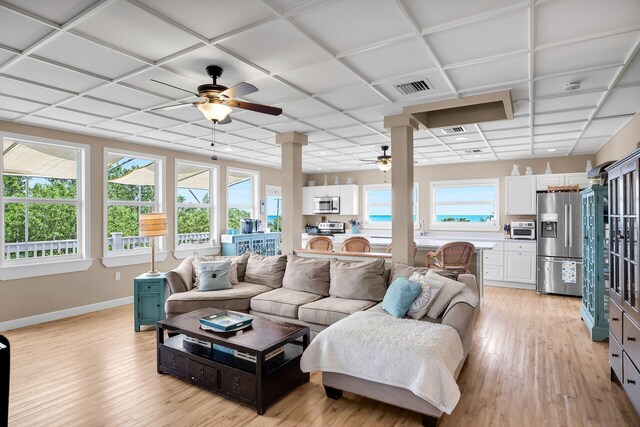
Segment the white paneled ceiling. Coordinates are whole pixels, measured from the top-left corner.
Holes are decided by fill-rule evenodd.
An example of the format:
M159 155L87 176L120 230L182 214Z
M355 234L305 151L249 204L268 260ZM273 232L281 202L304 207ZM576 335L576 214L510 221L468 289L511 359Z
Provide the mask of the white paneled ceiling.
M204 67L219 64L225 71L218 83L229 86L244 80L261 89L245 100L283 108L283 114L275 117L242 110L232 112L233 123L216 127L216 154L221 158L277 167L281 164L274 134L295 130L308 134L310 143L303 151L303 167L306 172L350 170L363 167L358 159L375 157L390 137L383 125L383 116L400 112L403 106L511 88L515 114L514 120L467 125L463 135L447 136L438 129L422 129L414 134L417 164L454 163L553 155L594 153L640 110L640 2L636 0L409 0L184 0L179 2L147 0L0 0L0 119L65 130L210 156L211 126L195 108L153 111L155 107L196 100L187 93L150 81L156 79L194 92L199 84L209 83ZM428 81L431 91L403 96L394 86L419 80ZM565 82L580 82L580 89L564 90Z

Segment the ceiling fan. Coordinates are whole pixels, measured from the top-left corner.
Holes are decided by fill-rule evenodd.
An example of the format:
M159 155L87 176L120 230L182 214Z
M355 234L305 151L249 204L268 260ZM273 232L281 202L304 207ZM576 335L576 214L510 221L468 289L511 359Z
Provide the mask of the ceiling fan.
M231 119L229 115L232 111L231 107L244 109L277 116L283 112L281 108L235 100L234 98L244 96L258 91L257 87L245 82L241 82L233 86L228 87L217 84L217 80L223 74L223 70L220 66L214 65L210 65L206 67L207 74L213 79L213 83L200 85L197 89L197 93L167 83L152 79L154 82L168 86L191 94L202 99L201 101L171 105L162 107L154 108L151 110L169 110L191 106L198 108L208 120L210 120L215 124L224 124L231 123Z
M375 164L382 172L386 172L390 170L392 165L392 156L387 154L387 149L388 151L390 146L386 145L381 146L383 154L375 159L360 159L360 161L371 163Z

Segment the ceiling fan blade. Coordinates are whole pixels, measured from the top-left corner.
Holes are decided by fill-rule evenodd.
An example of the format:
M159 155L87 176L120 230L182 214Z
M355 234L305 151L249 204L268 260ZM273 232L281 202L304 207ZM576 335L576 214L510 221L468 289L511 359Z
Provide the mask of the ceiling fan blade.
M233 107L245 109L276 116L282 114L282 109L280 108L259 104L250 103L241 101L233 100L224 100L223 104Z
M228 124L232 122L230 115L228 115L222 120L217 122L217 124L223 125L224 124Z
M377 159L359 159L359 161L366 162L374 163L377 162Z
M199 97L200 96L192 91L181 88L164 82L153 79L151 79L151 81L168 86L173 88L179 90L186 92L193 95L197 97Z
M229 98L241 97L258 91L258 89L254 86L245 82L241 82L221 92L220 95L223 95Z
M181 103L183 104L178 104L161 107L154 108L150 109L150 111L163 110L171 110L195 105L192 103Z

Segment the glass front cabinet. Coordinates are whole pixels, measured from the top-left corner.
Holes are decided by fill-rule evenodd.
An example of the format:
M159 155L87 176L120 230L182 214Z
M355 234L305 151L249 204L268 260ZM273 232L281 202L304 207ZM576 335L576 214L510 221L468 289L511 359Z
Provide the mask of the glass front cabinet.
M638 282L638 251L639 175L640 148L623 159L607 167L609 183L609 223L610 227L608 276L609 308L609 357L612 381L617 379L622 385L638 413L640 413L640 353L640 286Z
M608 280L609 249L608 240L609 231L608 222L608 188L604 186L593 186L582 191L583 217L583 280L582 303L580 314L587 326L594 341L602 341L608 339L609 333L609 295L606 287Z

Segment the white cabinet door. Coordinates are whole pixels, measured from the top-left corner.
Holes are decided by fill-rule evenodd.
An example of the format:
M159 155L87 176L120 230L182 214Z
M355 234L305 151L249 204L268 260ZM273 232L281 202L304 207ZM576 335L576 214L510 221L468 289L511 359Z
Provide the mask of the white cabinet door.
M484 273L483 275L484 279L489 281L493 280L498 281L503 281L503 266L489 265L484 265Z
M536 284L536 254L528 252L505 252L504 281L532 284Z
M490 266L498 266L502 267L504 263L504 252L501 250L482 250L483 258L483 262L485 267Z
M536 215L536 178L532 175L528 176L509 176L505 177L505 190L506 194L505 201L505 210L507 215L531 214Z
M579 185L580 189L584 189L589 187L589 179L585 173L579 172L581 173L569 173L565 174L565 185Z
M326 196L333 197L339 197L340 195L340 186L338 185L328 185L326 186L323 185L314 187L315 189L315 197L322 197Z
M340 215L359 215L359 202L358 185L353 184L349 185L339 185L340 207Z
M539 191L544 191L548 190L548 186L561 186L565 185L565 174L549 174L547 175L536 175L537 184L535 188Z
M302 187L302 215L314 215L314 199L315 195L316 187Z

